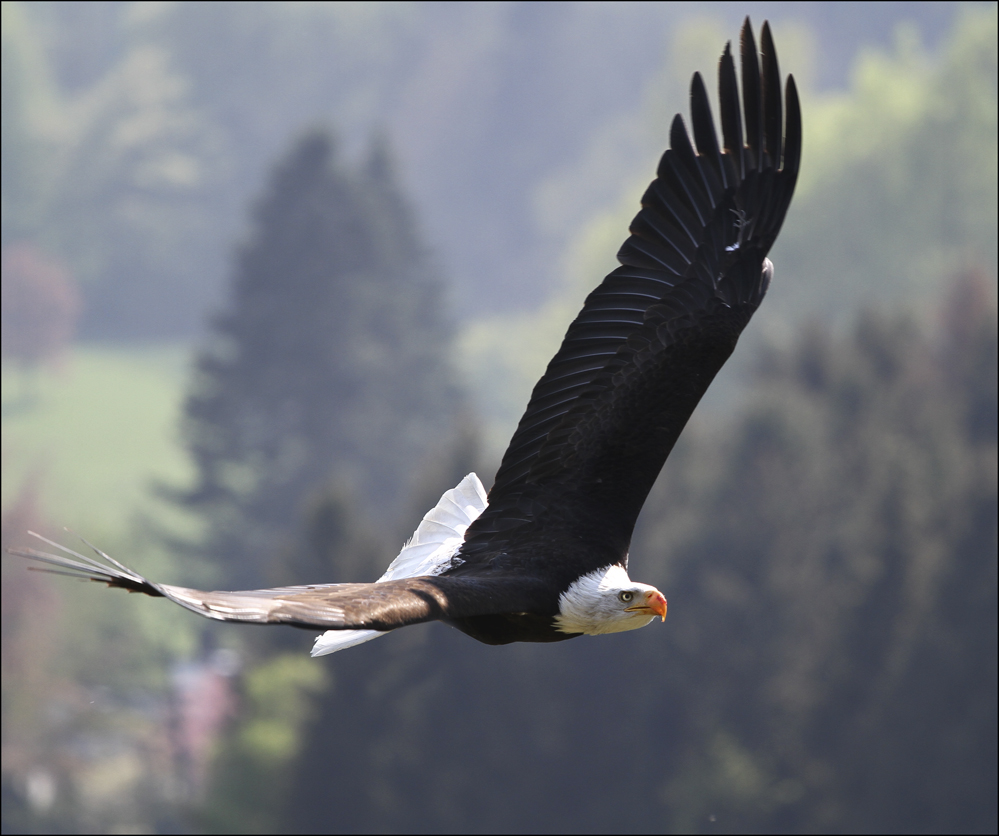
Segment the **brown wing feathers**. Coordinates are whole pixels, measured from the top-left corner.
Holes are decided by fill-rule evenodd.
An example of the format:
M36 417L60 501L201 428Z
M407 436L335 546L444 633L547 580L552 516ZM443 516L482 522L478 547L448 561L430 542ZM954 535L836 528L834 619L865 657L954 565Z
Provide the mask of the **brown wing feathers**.
M308 585L246 591L204 591L150 582L88 543L105 562L88 557L33 532L28 532L69 556L41 552L34 549L9 549L10 553L56 567L43 570L104 583L108 586L168 599L205 617L223 621L262 624L281 624L316 629L362 629L389 630L406 625L447 618L515 611L528 604L536 611L543 611L546 605L544 590L528 578L491 579L421 577L376 583Z
M167 586L161 587L170 599L206 616L218 620L265 624L284 624L306 628L391 630L397 627L448 617L448 596L432 578L414 578L380 583L334 584L232 592L210 592Z

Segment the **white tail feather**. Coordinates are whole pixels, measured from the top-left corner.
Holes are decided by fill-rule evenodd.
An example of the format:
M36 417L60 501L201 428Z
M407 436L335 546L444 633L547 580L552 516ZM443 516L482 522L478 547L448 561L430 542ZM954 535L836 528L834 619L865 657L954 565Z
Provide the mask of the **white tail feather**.
M386 633L372 630L329 630L317 637L314 646L311 651L311 656L316 657L333 653L372 640Z
M427 513L413 535L377 582L427 575L436 575L449 568L463 540L468 526L480 515L487 505L486 493L476 473L469 473L455 488L445 492L436 506ZM325 655L360 644L386 634L375 630L330 630L317 637L311 653L313 657Z

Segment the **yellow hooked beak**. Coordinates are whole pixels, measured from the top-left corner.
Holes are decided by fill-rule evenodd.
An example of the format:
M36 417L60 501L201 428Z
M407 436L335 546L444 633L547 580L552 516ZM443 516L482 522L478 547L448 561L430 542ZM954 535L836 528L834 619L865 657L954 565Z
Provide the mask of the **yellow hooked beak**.
M658 616L664 621L667 611L667 602L662 593L657 590L649 590L645 594L643 603L630 607L626 608L625 612L641 612Z

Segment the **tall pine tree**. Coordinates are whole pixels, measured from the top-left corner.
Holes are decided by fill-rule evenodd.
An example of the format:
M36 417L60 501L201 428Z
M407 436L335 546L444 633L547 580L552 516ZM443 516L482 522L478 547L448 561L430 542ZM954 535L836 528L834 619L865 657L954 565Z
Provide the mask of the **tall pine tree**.
M366 163L351 171L337 159L334 141L319 129L305 136L276 170L254 214L254 234L238 255L230 307L214 323L212 338L198 360L194 386L186 405L185 435L198 469L198 484L183 500L208 518L207 550L229 584L248 587L282 581L279 557L294 550L304 509L333 483L350 494L358 507L374 506L382 519L400 511L421 465L449 435L460 401L448 360L451 332L442 304L443 290L416 232L411 212L397 189L385 142L374 141ZM301 581L328 580L329 567L315 567L323 576L297 578Z

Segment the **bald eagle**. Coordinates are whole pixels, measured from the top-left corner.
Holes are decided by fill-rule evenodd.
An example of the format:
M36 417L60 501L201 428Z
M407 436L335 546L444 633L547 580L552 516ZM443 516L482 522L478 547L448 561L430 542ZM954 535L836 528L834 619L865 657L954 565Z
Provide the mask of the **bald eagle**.
M42 538L63 555L23 548L12 553L56 566L57 571L170 600L201 615L217 620L322 629L311 654L323 655L370 640L396 628L438 619L485 643L541 642L633 630L667 614L667 600L657 588L631 580L627 571L631 534L645 499L694 408L730 354L770 285L774 267L766 256L778 234L794 190L802 150L800 108L793 77L788 77L784 96L769 24L763 23L760 55L747 17L741 32L741 104L731 44L726 46L719 64L720 146L701 74L694 74L690 91L693 146L679 113L671 124L670 141L617 258L621 264L589 295L534 391L501 463L488 497L475 473L444 494L379 580L373 583L321 584L235 592L209 592L150 582L95 548L99 561Z

